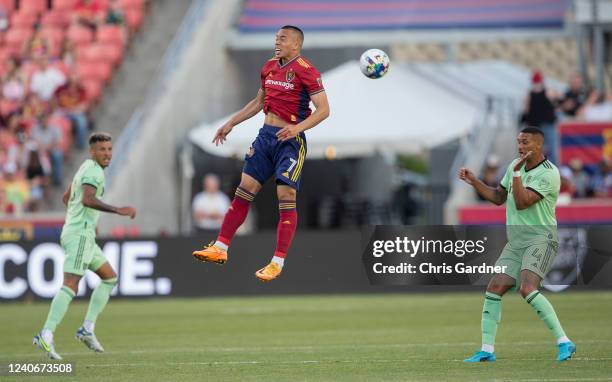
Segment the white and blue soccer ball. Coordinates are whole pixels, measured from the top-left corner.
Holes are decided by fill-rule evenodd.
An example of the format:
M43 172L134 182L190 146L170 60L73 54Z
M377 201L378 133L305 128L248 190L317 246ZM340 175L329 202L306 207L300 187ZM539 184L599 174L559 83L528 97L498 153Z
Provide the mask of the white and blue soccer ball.
M387 73L389 69L390 61L388 55L383 51L379 49L369 49L362 54L360 58L360 68L363 74L367 77L371 79L377 79L383 77Z

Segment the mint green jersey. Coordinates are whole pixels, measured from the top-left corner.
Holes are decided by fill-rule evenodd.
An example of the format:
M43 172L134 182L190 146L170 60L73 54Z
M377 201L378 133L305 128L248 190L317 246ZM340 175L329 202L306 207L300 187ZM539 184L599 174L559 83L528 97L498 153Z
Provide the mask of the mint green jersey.
M96 197L101 198L104 192L104 185L105 179L103 169L96 161L88 158L80 167L73 179L71 186L71 190L67 208L66 220L62 232L62 238L66 235L80 235L95 238L97 224L100 212L94 209L86 207L82 204L83 191L82 186L86 184L96 188Z
M537 193L542 199L525 209L518 210L512 193L513 169L518 159L515 159L508 167L500 185L508 191L506 206L506 216L507 234L509 242L514 248L523 248L538 243L553 241L558 243L557 224L555 209L560 189L560 175L556 166L546 159L530 170L525 171L525 165L520 170L522 183L525 188Z

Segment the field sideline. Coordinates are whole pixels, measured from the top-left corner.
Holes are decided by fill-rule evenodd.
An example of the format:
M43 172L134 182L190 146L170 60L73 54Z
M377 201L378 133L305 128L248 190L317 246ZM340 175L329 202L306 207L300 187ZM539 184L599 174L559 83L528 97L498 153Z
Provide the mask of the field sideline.
M551 335L529 306L516 295L505 297L496 350L498 361L494 364L462 364L462 360L479 347L482 294L402 294L136 300L112 300L99 320L96 333L108 352L101 354L92 353L74 339L74 332L80 324L86 309L86 300L79 300L73 304L56 335L56 349L66 360L75 361L77 370L74 378L61 380L98 381L197 381L205 380L216 381L375 381L386 380L409 381L485 381L489 380L540 381L612 381L612 292L567 293L555 294L546 294L554 305L569 336L577 343L578 351L574 359L562 364L555 363L556 349ZM20 303L0 304L0 367L5 368L9 361L44 361L42 354L31 345L31 339L43 322L48 308L47 302L28 304ZM19 378L0 376L0 380L26 380L41 381L41 377Z

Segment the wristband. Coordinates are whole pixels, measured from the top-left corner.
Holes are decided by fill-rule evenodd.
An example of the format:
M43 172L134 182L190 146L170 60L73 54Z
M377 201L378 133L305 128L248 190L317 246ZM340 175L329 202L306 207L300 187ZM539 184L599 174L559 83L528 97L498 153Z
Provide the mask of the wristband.
M519 171L513 171L513 177L519 177L520 179L521 175L521 172Z

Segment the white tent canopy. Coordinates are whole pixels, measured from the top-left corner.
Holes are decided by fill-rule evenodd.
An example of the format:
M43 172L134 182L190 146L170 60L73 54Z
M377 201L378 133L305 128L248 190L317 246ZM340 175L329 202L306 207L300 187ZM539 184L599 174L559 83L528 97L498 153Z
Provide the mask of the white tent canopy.
M329 147L335 149L338 158L370 155L377 151L404 153L418 153L464 135L474 126L481 107L465 100L413 71L407 66L391 67L389 73L381 79L374 80L368 79L361 74L357 62L348 62L323 74L323 79L330 105L331 117L307 132L308 158L321 158ZM264 115L260 114L235 127L223 146L216 147L211 142L215 132L230 116L211 123L200 124L190 132L190 140L207 152L215 155L228 157L233 156L242 157L247 151L263 123Z

